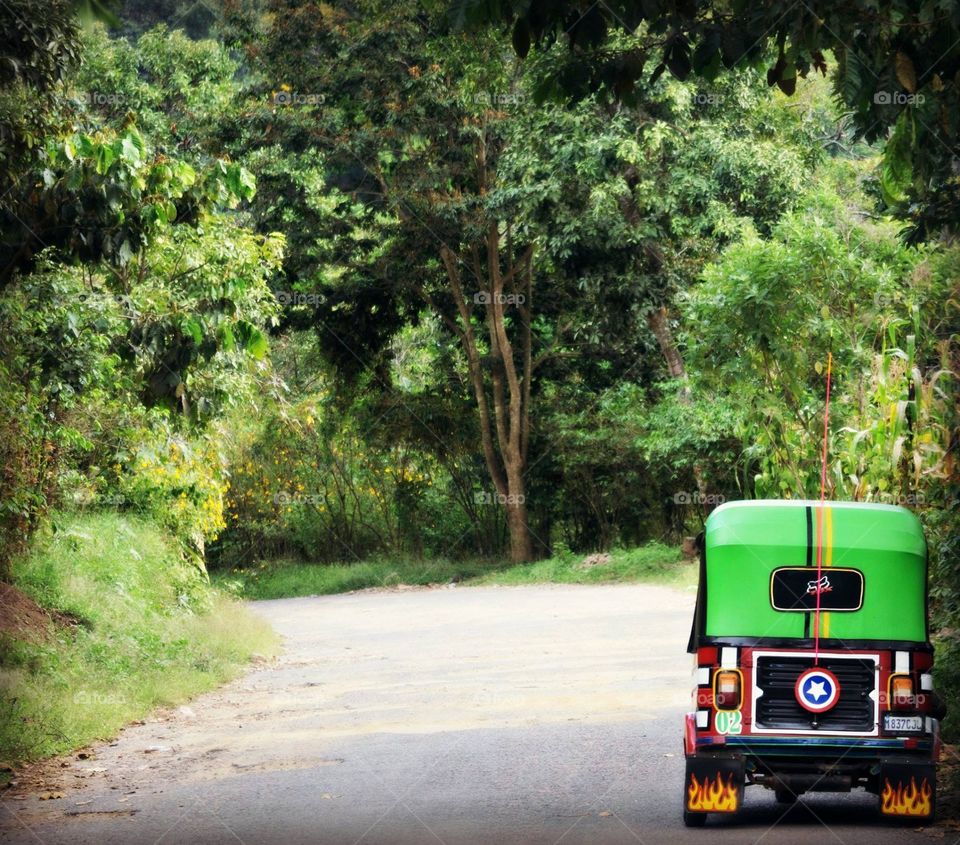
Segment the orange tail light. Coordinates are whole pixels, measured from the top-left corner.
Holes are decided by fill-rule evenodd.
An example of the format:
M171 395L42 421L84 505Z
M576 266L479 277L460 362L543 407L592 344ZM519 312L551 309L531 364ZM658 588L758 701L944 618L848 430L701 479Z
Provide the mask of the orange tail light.
M891 677L891 681L890 686L891 708L899 710L909 709L915 706L914 690L912 678L907 675L896 675Z
M742 695L742 686L741 675L739 671L720 670L716 674L714 680L714 706L721 710L735 710L740 707Z

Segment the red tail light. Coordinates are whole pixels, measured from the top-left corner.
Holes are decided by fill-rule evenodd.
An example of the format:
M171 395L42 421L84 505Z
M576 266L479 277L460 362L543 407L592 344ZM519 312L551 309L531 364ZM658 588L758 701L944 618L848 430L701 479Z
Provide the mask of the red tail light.
M736 710L740 708L742 697L742 678L739 670L725 670L721 669L714 674L714 706L719 710Z

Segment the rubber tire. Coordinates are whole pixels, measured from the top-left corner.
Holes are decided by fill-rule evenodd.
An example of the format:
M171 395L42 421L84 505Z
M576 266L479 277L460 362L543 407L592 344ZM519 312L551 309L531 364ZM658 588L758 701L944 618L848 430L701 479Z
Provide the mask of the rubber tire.
M775 789L775 799L778 804L794 804L797 800L797 796L792 791L785 789Z
M693 813L684 809L683 816L684 826L691 828L699 828L705 825L707 817L707 813Z

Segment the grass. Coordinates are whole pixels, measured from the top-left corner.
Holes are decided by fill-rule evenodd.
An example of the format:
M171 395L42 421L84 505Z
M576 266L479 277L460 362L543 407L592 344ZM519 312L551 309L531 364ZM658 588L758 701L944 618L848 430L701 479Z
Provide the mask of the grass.
M255 568L214 573L214 582L237 595L250 599L267 599L340 593L369 588L446 583L456 579L468 585L514 585L548 583L574 583L585 584L648 581L695 583L696 567L683 563L678 549L656 543L632 549L611 551L608 562L593 566L584 566L585 556L568 553L534 563L515 565L501 561L477 560L456 561L444 560L377 559L350 564L313 564L282 560L262 563Z
M112 513L69 518L14 566L13 584L46 608L76 621L73 626L53 625L34 642L6 638L0 645L0 760L10 765L70 751L95 740L108 738L155 707L176 705L236 675L255 654L268 655L277 650L278 638L269 627L232 598L210 586L202 572L183 562L174 542L151 523Z
M685 563L678 549L658 543L651 543L644 546L623 550L615 550L609 553L609 562L591 566L585 564L585 556L568 554L487 573L475 579L473 583L482 584L515 585L549 583L591 584L648 581L695 583L697 572L696 567Z

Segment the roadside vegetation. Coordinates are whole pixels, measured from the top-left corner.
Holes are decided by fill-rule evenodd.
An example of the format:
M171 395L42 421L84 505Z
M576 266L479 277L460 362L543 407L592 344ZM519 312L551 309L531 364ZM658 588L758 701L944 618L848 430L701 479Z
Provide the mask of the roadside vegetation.
M514 585L556 583L585 584L649 581L682 584L696 583L696 568L689 559L682 558L676 549L656 542L629 550L615 549L609 552L587 555L561 551L549 558L525 564L479 559L378 559L348 564L310 564L295 560L274 560L251 568L216 572L212 579L216 585L233 594L250 599L267 599L339 593L367 589L449 585Z
M50 531L36 540L30 553L17 561L13 579L22 596L4 596L20 611L4 618L15 625L0 633L0 760L9 765L69 751L98 739L109 739L125 724L143 717L157 706L173 706L234 676L256 655L266 658L274 653L279 641L268 625L236 601L210 586L204 573L179 555L176 545L162 530L139 518L100 514L91 516L54 516Z

